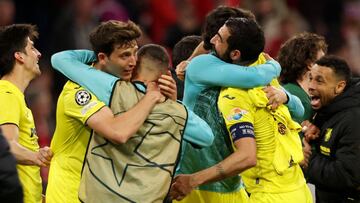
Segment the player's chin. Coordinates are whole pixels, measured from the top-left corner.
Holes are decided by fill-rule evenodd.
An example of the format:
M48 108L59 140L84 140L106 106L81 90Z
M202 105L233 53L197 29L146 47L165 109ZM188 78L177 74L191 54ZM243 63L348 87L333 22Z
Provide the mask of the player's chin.
M125 81L130 81L131 79L132 74L123 74L121 77L122 80Z

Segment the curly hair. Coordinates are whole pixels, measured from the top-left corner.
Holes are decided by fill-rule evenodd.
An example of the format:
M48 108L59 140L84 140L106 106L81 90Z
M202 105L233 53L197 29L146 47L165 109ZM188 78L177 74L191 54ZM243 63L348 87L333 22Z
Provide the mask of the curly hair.
M100 52L102 52L109 56L113 52L115 45L128 46L132 44L134 40L140 37L142 33L140 29L135 23L131 21L125 22L114 20L110 20L102 23L93 30L90 34L89 39L90 37L90 42L94 51L96 55Z
M313 33L304 32L294 36L285 42L281 47L278 56L278 60L282 68L280 76L280 80L283 84L290 83L294 83L304 74L308 71L308 65L313 63L317 60L317 56L319 51L327 52L327 45L325 41L324 37Z

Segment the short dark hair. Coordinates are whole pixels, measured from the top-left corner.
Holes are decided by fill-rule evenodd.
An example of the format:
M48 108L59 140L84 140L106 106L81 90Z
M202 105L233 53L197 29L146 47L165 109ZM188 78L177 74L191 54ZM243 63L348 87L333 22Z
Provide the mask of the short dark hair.
M263 50L265 45L265 39L263 31L255 20L246 18L230 18L225 22L225 26L229 29L230 35L227 40L229 52L230 51L238 49L241 53L241 61L252 61L257 59L259 55Z
M163 66L167 68L169 67L169 60L170 62L169 56L165 48L159 45L155 44L148 44L143 46L138 50L137 55L139 63L140 62L142 58L146 57L159 62L161 66Z
M128 46L135 40L141 36L141 31L139 27L135 23L131 21L124 22L115 20L108 20L110 21L103 22L92 31L89 36L92 47L96 55L101 52L105 53L108 57L112 53L116 45Z
M336 56L332 55L327 55L329 56L325 56L316 61L315 63L320 66L324 66L332 69L336 76L339 80L345 80L347 85L351 83L350 82L352 76L351 71L346 61Z
M176 43L173 49L172 55L172 59L173 67L176 68L176 67L181 61L186 60L189 58L197 46L201 43L202 39L200 36L194 35L189 35L191 36L186 36L182 38L179 42Z
M278 56L278 60L282 68L280 78L281 82L285 84L290 82L294 83L308 70L307 66L317 60L317 56L318 52L322 50L326 55L327 49L327 45L325 40L323 36L318 35L314 33L303 32L294 36L285 42L281 47Z
M32 41L38 38L37 26L29 24L14 24L0 28L0 77L9 74L13 70L15 63L14 52L24 52L27 44L27 40L28 36Z
M216 35L218 31L225 23L230 17L239 17L251 19L255 20L255 16L251 11L239 8L237 8L226 6L220 6L210 12L206 17L204 25L202 29L202 36L204 43L204 48L208 50L212 49L212 45L210 41L212 37Z

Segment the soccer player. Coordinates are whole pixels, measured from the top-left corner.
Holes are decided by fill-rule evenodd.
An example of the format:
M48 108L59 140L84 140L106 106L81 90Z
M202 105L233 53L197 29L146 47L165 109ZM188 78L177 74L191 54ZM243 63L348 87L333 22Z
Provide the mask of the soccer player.
M35 26L27 24L15 24L0 28L0 124L5 137L9 143L11 151L17 160L17 168L20 180L23 187L24 199L25 203L42 202L42 183L40 175L40 166L48 166L52 157L52 153L48 147L39 148L38 139L31 110L27 107L24 96L24 92L30 81L41 74L38 63L41 56L40 52L35 48L33 40L39 36Z
M96 96L76 83L68 81L64 86L58 100L56 117L57 123L54 135L51 144L51 148L54 153L50 168L46 199L50 202L79 202L78 197L78 191L83 163L92 130L96 131L98 134L115 143L126 143L129 138L135 133L142 124L152 108L159 100L162 97L160 92L155 89L150 90L146 94L134 107L123 114L115 116L108 106L103 102L98 100ZM132 75L132 70L135 68L136 60L135 54L137 50L136 39L140 36L141 32L139 28L132 22L126 23L108 22L101 25L90 35L90 39L96 51L99 47L106 50L100 56L101 60L98 63L94 64L94 68L101 69L109 68L117 72L123 80L129 80ZM112 81L103 80L101 83L107 84Z
M131 75L129 73L134 67L115 62L123 59L130 58L133 65L136 61L131 60L136 58L137 45L135 40L129 41L125 40L129 33L123 24L130 24L116 21L110 21L102 24L91 34L91 39L95 53L87 51L67 51L55 54L52 58L52 62L53 66L68 75L71 79L88 88L92 92L102 101L111 107L114 114L122 114L135 104L143 97L143 93L135 91L133 84L120 81L118 77L129 80ZM99 160L92 149L97 150L105 150L101 147L96 147L99 141L104 145L104 149L108 147L129 150L134 146L134 142L139 144L139 137L133 132L134 138L130 139L127 143L118 145L109 143L108 139L103 138L97 134L92 137L89 147L84 169L83 179L84 187L87 188L99 187L98 182L89 182L93 176L98 177L89 172L92 167L103 166L103 168L96 168L96 174L105 175L109 176L114 173L108 171L109 159ZM190 112L189 113L185 130L176 130L178 128L184 128L184 126L178 126L173 128L167 123L155 126L170 127L169 133L177 136L184 131L184 139L191 141L200 146L207 146L211 144L213 136L210 129L206 123ZM86 189L86 193L80 193L80 196L83 201L90 201L100 198L101 195L109 194L110 199L115 197L121 199L121 194L120 196L105 188L109 185L103 185L94 192ZM173 151L159 154L163 156L166 154L173 159L178 152L175 150L177 146L176 141L164 144L164 141L170 139L163 136L164 140L159 138L150 148L157 149L169 149L170 146ZM95 66L102 66L104 70L117 76L117 77L96 70L76 60L87 62L97 60ZM111 31L113 26L118 26L123 27L124 33L119 37L106 37ZM170 113L179 108L180 104L168 99L164 103L175 108L172 110L167 108L166 112ZM158 122L163 119L152 121L153 117L150 115L143 127L138 131L141 134L146 133L141 129L148 127L149 123ZM153 196L159 195L163 199L168 190L165 185L160 192L156 192ZM139 190L135 188L136 196L131 196L131 198L145 198L148 196L142 196ZM139 161L137 153L130 151L133 157L130 161ZM174 164L170 162L166 168L170 175ZM116 149L115 154L106 152L106 156L114 157L118 153ZM122 160L126 161L124 156L116 156L115 160ZM116 90L115 87L123 88L125 84L129 89ZM148 173L144 173L148 178L154 176L153 173ZM121 126L121 131L126 131L127 126ZM160 61L167 68L168 64L161 59ZM171 177L167 175L168 185L170 184ZM118 39L112 42L103 39ZM156 55L152 57L142 57L152 59L153 58L157 59ZM138 70L135 75L143 75ZM160 189L151 184L152 189ZM193 134L197 130L201 131L201 133ZM158 105L166 105L162 103L155 106L155 111ZM151 161L159 161L153 157ZM145 74L148 78L152 74ZM112 109L122 107L122 110L116 109ZM113 100L121 100L114 103ZM178 140L182 140L178 137L174 137ZM142 89L141 85L136 87ZM150 69L147 73L153 72ZM175 130L177 133L170 133ZM107 163L101 164L104 160ZM143 64L141 60L138 64ZM121 177L116 174L115 177ZM157 180L163 180L163 177ZM158 61L154 64L158 65ZM156 75L158 77L159 70ZM105 182L108 184L113 182Z
M223 88L220 93L217 104L221 114L226 126L234 152L223 160L213 166L189 175L178 175L173 185L172 196L177 199L181 199L198 186L235 176L240 173L245 185L245 189L250 195L249 202L312 202L312 198L298 163L303 160L301 141L297 134L301 126L293 121L286 105L281 105L275 109L271 108L262 87L248 89ZM214 45L217 56L224 60L229 59L234 63L239 63L244 65L263 62L264 58L260 54L264 47L265 41L263 32L255 21L247 18L230 18L211 40ZM183 202L192 202L198 195L199 201L206 199L205 202L219 202L215 199L227 198L229 202L247 202L246 198L239 195L237 200L235 199L236 191L224 193L222 197L203 189L194 193ZM279 88L280 84L274 79L270 84ZM214 198L205 197L206 191Z
M182 133L184 139L196 145L207 146L212 143L212 133L207 124L190 111L186 114L186 108L177 102L167 99L162 103L156 105L144 124L132 139L125 144L119 145L113 145L95 134L90 143L81 182L80 197L82 201L92 201L101 197L108 201L123 200L141 202L147 201L151 202L164 200L169 188L182 140ZM86 53L82 51L67 51L54 55L52 59L54 65L77 82L82 83L101 98L110 101L112 111L121 113L125 111L142 97L144 87L137 82L146 83L158 79L159 75L167 70L169 65L169 59L164 48L157 45L146 45L138 51L138 67L133 79L134 84L119 81L112 84L104 84L99 88L92 83L76 74L76 70L65 63L74 63L74 59ZM83 64L76 69L82 74L86 74L88 78L97 78L108 81L118 81L116 77L96 71L92 71ZM113 92L112 95L106 96L108 92ZM103 89L100 93L95 89Z
M218 113L217 102L219 93L221 88L216 86L230 86L247 88L266 85L280 72L280 66L276 61L270 60L266 61L262 53L259 57L259 62L254 64L256 66L249 68L240 63L240 65L228 63L226 61L231 62L229 54L230 50L221 50L224 57L220 58L219 51L214 50L211 54L206 54L193 58L189 64L186 74L185 84L184 103L188 106L211 126L215 137L214 144L209 147L201 149L197 149L187 144L184 145L184 156L180 163L179 167L178 174L190 174L210 167L222 161L233 153L233 149L222 118ZM223 179L212 183L201 185L183 200L182 202L236 202L244 196L244 188L240 176L235 176ZM242 17L255 19L251 12L236 8L220 6L207 16L203 35L204 41L202 46L209 49L213 46L210 41L218 32L218 31L229 17ZM298 98L288 94L288 99L282 91L269 91L268 94L273 98L268 101L272 105L288 101L289 108L294 110L292 114L299 115L303 114L303 109ZM259 53L258 50L243 50L241 54L245 57L254 52ZM248 46L259 42L245 40L244 44ZM214 89L208 91L206 90L210 88ZM272 89L271 86L265 89ZM241 34L246 36L251 34ZM204 160L199 163L199 159ZM236 46L233 42L231 45Z

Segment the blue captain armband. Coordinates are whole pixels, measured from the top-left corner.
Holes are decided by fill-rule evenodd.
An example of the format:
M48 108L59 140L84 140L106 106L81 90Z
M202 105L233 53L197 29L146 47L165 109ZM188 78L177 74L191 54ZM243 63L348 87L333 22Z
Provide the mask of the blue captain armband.
M250 137L255 138L254 129L254 127L252 123L248 122L240 122L242 123L237 123L231 126L230 128L230 132L233 142L235 142L240 139L246 137Z

